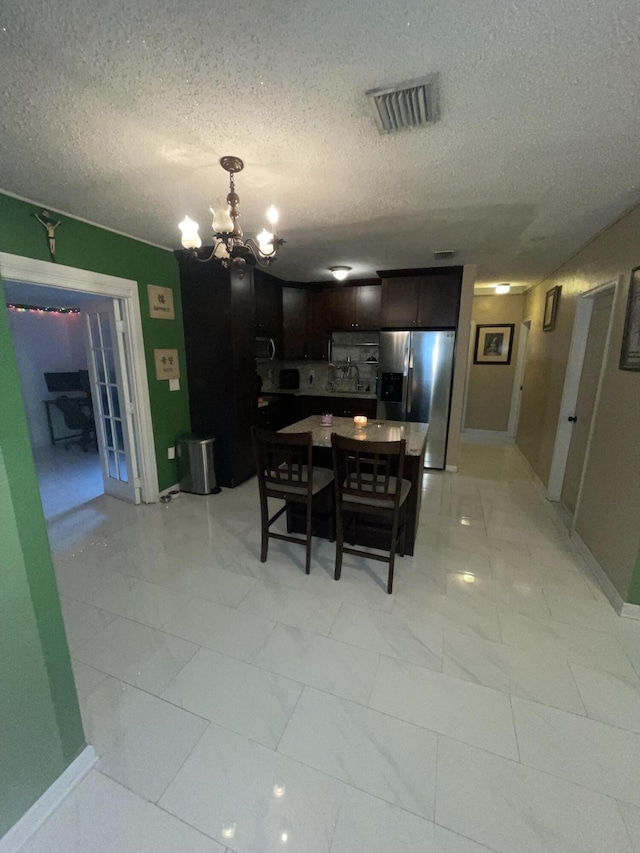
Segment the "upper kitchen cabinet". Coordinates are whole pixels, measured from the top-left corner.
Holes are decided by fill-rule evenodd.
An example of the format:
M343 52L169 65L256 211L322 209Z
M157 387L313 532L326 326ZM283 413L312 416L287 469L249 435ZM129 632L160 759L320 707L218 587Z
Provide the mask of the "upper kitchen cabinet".
M279 280L259 269L253 269L255 316L255 333L257 337L267 337L281 340L283 333L283 300L282 285Z
M324 311L324 324L327 331L351 329L355 325L356 305L355 287L344 287L339 289L324 291L322 300Z
M323 300L319 300L319 304L323 304L324 312L324 324L328 332L335 331L359 329L377 329L380 325L381 287L378 283L373 285L350 285L345 287L325 290Z
M307 358L307 331L309 294L307 290L301 288L284 286L282 290L283 330L283 355L286 360L297 360Z
M382 289L380 283L369 285L360 285L353 288L355 292L355 320L354 327L358 329L368 330L369 329L378 329L380 324Z
M309 294L309 303L307 319L307 340L306 357L312 360L325 360L328 356L328 345L331 313L330 306L329 291L321 290L311 290Z
M462 267L457 274L447 272L430 275L420 282L418 300L417 319L416 326L421 327L457 327L460 302L462 274Z
M382 289L379 284L368 284L337 287L316 286L308 289L286 286L282 288L284 339L284 357L289 360L300 359L325 360L328 354L328 342L332 331L349 331L357 329L379 329Z
M463 267L451 267L420 270L421 274L408 276L388 274L383 274L381 321L380 325L384 328L457 328Z
M397 278L383 278L381 288L382 292L380 322L381 328L410 328L416 325L417 317L417 310L420 280L416 277Z

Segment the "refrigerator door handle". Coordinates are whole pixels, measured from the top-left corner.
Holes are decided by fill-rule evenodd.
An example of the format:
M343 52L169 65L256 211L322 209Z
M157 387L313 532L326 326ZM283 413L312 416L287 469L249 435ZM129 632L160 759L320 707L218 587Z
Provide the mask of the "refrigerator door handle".
M412 409L413 373L414 365L413 349L412 346L409 350L408 359L407 384L407 404L406 408L407 414L411 413Z

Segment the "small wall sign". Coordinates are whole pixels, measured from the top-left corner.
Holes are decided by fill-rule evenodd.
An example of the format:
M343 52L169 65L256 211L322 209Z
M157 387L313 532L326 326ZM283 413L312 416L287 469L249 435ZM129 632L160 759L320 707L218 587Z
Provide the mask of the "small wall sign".
M178 349L154 349L154 356L156 371L156 380L162 380L180 379L180 374L178 353Z
M162 319L171 320L175 319L173 290L171 288L152 285L147 285L150 316L157 319Z

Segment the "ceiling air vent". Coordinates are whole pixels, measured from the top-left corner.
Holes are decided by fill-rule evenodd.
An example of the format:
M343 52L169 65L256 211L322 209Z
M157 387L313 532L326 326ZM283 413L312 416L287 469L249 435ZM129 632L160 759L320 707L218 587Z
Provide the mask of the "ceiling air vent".
M434 73L422 78L408 81L392 87L382 88L367 91L366 95L373 100L376 123L381 134L393 133L405 129L425 126L436 121L439 117L438 75Z
M441 251L435 251L433 254L435 260L445 260L450 259L456 256L457 252L456 250L443 250Z

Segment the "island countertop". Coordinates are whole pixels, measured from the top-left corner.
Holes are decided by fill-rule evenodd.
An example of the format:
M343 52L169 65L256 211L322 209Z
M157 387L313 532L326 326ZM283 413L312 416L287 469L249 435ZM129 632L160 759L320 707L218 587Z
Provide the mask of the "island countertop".
M428 424L370 419L366 427L356 428L353 418L339 417L334 417L332 426L321 426L320 421L320 415L314 415L281 429L281 433L312 432L314 447L331 447L331 434L335 431L339 436L367 441L398 441L402 439L406 439L406 455L411 456L421 456L424 451L428 430Z

